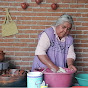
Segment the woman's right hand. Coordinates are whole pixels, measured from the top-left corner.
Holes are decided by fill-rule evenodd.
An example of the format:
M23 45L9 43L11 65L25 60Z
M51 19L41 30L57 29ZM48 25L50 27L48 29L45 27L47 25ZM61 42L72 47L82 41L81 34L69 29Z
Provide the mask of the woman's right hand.
M59 67L56 66L53 68L52 66L51 71L55 73L59 70Z
M54 72L57 72L59 69L59 67L54 64L49 58L47 55L38 55L39 60L50 69Z

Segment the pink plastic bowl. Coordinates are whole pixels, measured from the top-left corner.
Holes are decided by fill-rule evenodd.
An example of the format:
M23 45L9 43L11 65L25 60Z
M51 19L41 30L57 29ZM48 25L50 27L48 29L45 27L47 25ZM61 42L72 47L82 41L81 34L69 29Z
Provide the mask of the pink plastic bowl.
M67 68L63 68L66 70L66 73L54 73L49 69L47 68L44 72L44 80L46 84L48 84L49 87L67 87L71 86L72 81L73 73L75 73L75 72ZM40 69L38 70L37 68L37 71L42 71L45 69Z

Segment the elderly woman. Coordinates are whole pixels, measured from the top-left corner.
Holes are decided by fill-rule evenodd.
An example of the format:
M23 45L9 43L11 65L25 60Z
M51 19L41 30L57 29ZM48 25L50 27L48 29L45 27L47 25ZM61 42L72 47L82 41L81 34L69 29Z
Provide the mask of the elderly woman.
M61 16L60 17L56 22L55 25L50 27L50 28L45 29L39 36L39 41L35 52L35 56L32 67L32 71L37 68L48 68L55 72L59 71L60 69L61 71L61 67L64 68L62 67L67 67L73 70L77 71L76 67L74 66L74 62L76 58L75 51L74 53L73 39L71 35L69 35L72 28L73 22L73 20L71 16L66 14L65 14Z

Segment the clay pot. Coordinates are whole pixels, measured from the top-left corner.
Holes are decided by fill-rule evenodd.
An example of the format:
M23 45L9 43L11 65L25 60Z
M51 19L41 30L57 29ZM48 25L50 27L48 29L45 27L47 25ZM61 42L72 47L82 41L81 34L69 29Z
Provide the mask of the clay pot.
M59 7L58 6L56 3L52 3L54 4L51 4L51 8L54 10L55 10Z
M43 1L41 0L35 0L36 3L39 4Z
M21 6L24 10L25 9L29 6L28 3L24 3L26 2L22 3L21 2Z
M1 63L4 59L4 57L5 53L2 51L0 51L0 61Z

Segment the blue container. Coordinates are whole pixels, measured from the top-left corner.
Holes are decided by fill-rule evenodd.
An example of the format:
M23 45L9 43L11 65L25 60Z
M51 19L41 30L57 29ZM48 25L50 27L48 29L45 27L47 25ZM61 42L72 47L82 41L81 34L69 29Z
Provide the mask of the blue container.
M43 80L43 76L41 72L28 72L27 75L27 88L40 88L40 86Z
M77 80L80 86L88 86L88 74L77 74L75 77Z

